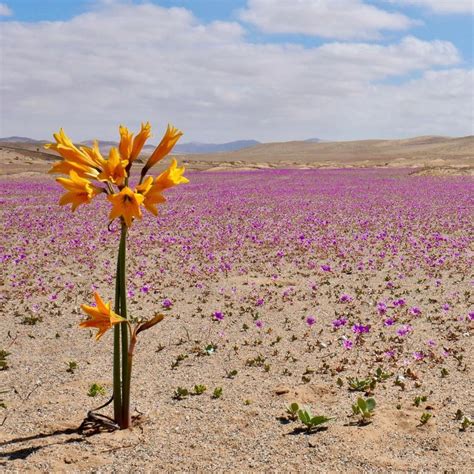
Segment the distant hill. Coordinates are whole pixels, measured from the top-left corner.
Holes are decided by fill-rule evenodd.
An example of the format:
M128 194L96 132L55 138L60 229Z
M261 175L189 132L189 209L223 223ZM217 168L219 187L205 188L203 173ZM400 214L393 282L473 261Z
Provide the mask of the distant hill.
M322 142L323 141L319 138L309 138L303 141L307 142L316 143Z
M471 166L474 161L474 136L469 136L456 138L432 136L425 136L406 139L390 140L379 139L367 140L328 142L324 141L318 142L298 141L267 143L257 145L251 148L223 153L193 155L192 160L212 162L222 162L245 163L270 163L282 166L302 165L317 166L403 166L454 165Z
M38 144L43 144L47 142L42 140L37 140L26 137L16 136L9 136L11 137L6 137L0 138L0 143L28 143L33 144L37 143Z
M220 144L202 143L199 142L179 143L174 147L174 153L179 154L193 154L226 152L235 151L255 146L260 144L260 142L253 140L239 140Z
M235 151L260 144L260 142L253 140L239 140L231 142L219 144L195 142L179 143L173 148L173 154L203 154ZM111 147L117 147L119 142L111 141L103 141L99 140L99 145L102 152L108 152ZM143 147L145 152L151 152L155 149L156 145L147 144ZM87 146L92 146L94 140L87 140L80 143Z

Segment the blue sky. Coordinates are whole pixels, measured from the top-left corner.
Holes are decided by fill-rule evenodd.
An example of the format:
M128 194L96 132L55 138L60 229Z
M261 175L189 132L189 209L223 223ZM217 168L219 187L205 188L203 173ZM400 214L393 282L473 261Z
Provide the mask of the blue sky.
M98 125L101 136L112 138L103 124L110 125L107 110L116 107L133 124L138 124L140 113L154 117L157 109L164 111L170 120L183 122L190 129L189 140L220 141L252 137L264 141L296 139L314 136L330 139L368 138L381 136L400 137L421 134L444 134L459 135L472 133L473 14L470 0L157 0L150 1L88 0L0 0L1 29L7 39L2 49L2 59L9 72L2 79L2 101L5 105L0 124L0 135L19 134L41 137L58 122L65 122L83 138L89 138ZM54 106L55 100L73 96L75 104L83 104L95 89L101 112L91 106L87 120L59 113ZM120 44L136 64L125 67L115 55L113 41ZM127 107L113 95L125 87L131 103ZM151 74L156 76L158 91L153 87L147 101L142 88L154 85ZM126 23L127 15L133 20L133 27L126 33L116 25ZM74 72L79 62L91 60L89 76L82 67ZM57 55L71 63L70 69L63 69ZM450 120L450 110L460 110L458 120ZM154 60L166 62L166 67L156 70ZM42 63L32 54L37 47L37 56L46 55ZM33 71L29 80L22 75L26 69ZM149 52L140 61L136 58L144 49ZM101 63L110 68L108 74L101 70ZM104 35L92 40L97 31L104 31ZM37 110L40 106L43 111L39 124ZM176 51L167 51L170 44L176 44ZM147 21L154 17L156 28ZM141 29L145 16L147 25Z

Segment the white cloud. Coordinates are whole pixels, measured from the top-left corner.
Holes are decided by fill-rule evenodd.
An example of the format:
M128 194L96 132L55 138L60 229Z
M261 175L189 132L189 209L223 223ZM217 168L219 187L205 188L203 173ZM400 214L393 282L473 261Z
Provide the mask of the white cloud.
M472 73L461 69L437 71L432 69L455 66L461 61L458 52L451 43L442 41L423 41L410 36L394 44L330 43L308 49L296 44L256 44L249 41L241 24L228 22L200 23L188 10L177 8L168 9L146 5L119 5L81 15L69 21L32 23L7 22L2 25L3 64L0 90L2 106L0 136L17 135L47 138L62 125L76 139L100 138L115 139L118 122L137 128L141 120L150 120L155 127L157 139L169 120L185 131L185 140L218 141L251 138L267 141L298 139L317 136L324 138L363 138L377 136L404 136L419 133L467 134L472 120ZM414 74L422 77L412 82L402 79ZM401 85L385 85L394 79Z
M248 0L247 8L240 12L240 19L255 25L266 33L296 33L326 38L347 39L373 39L379 37L382 30L404 30L417 23L413 20L399 13L391 13L359 0Z
M6 3L0 3L0 16L11 16L13 13Z
M391 0L391 3L408 4L417 5L430 8L437 13L474 13L474 4L473 0Z

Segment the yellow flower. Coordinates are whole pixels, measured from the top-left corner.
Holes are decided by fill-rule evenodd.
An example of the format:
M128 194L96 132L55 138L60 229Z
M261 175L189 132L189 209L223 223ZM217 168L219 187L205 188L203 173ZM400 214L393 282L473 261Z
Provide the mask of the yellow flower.
M80 147L80 150L89 156L90 160L100 169L104 166L105 160L102 155L99 148L98 141L94 139L92 148L86 146Z
M105 304L97 292L95 292L94 297L96 302L96 306L81 305L82 310L91 317L78 325L82 328L97 328L98 332L96 335L96 340L99 340L106 331L114 326L114 325L126 320L111 310L110 303Z
M145 179L145 181L137 187L137 192L142 194L144 196L144 200L143 204L147 210L156 216L159 215L155 204L163 203L167 201L162 195L160 190L155 188L153 184L153 178L150 176Z
M53 135L57 143L53 144L46 144L45 148L52 149L56 151L63 157L63 161L55 163L49 172L67 174L71 171L75 171L81 177L89 177L96 178L100 172L100 161L96 153L100 154L97 147L96 151L86 147L77 148L67 136L61 127L60 132Z
M129 160L132 152L133 144L133 134L129 131L127 127L120 125L119 127L119 131L121 138L120 142L119 147L120 154L123 160Z
M93 185L86 179L81 177L72 169L69 174L70 178L57 178L56 181L62 185L68 192L62 196L59 202L60 205L64 205L70 203L72 204L72 212L81 204L87 204L99 193L103 192L102 188Z
M187 178L183 176L185 169L184 167L178 168L177 165L177 160L173 159L168 169L159 175L155 180L153 187L157 190L161 191L169 188L179 184L185 184L189 182Z
M147 122L141 124L141 130L133 140L133 144L132 149L130 155L129 161L132 162L137 158L141 151L146 141L151 135L151 125Z
M172 125L168 124L167 130L160 143L149 158L144 168L145 172L166 156L172 149L183 133Z
M126 167L128 164L128 160L122 160L118 150L114 146L110 150L108 160L104 161L103 170L99 175L97 179L104 181L108 181L117 185L117 186L121 186L124 182L127 176Z
M138 193L134 193L128 186L123 188L120 192L112 195L108 195L107 198L111 201L113 206L108 219L112 220L118 217L123 217L127 227L131 227L133 217L142 218L140 207L144 200L144 196Z

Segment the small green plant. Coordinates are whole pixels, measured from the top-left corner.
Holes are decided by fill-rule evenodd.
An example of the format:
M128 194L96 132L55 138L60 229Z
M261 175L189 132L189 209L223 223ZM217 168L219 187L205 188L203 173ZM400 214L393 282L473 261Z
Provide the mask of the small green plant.
M415 397L414 402L414 406L419 407L421 403L427 401L427 396L425 395L421 396L419 396Z
M294 402L287 407L286 412L288 416L289 419L293 421L296 421L298 417L298 412L300 409L298 403Z
M394 382L394 385L399 386L402 390L403 391L405 390L406 386L404 377L398 374Z
M462 420L460 431L466 431L468 427L472 426L474 423L471 419L466 416L464 416Z
M204 385L195 385L194 388L193 395L200 395L204 393L207 389L208 388Z
M433 415L427 412L425 412L421 415L420 420L420 424L423 425L425 425L431 418L432 416Z
M205 355L210 355L216 352L218 346L212 343L210 344L209 344L205 347L204 352L207 354Z
M238 371L234 369L235 370L227 371L226 373L226 377L230 379L233 379L238 373Z
M324 424L333 419L325 416L313 416L309 409L304 410L300 409L298 412L298 417L302 424L306 426L307 431L309 432L314 429L319 429L320 425Z
M7 370L9 367L7 359L8 356L12 354L7 351L3 350L0 350L0 370Z
M353 404L352 407L353 414L360 416L360 424L367 424L374 414L376 403L373 398L364 399L360 397L357 400L356 404Z
M251 405L252 401L250 399L246 399L244 402L244 405L248 406Z
M449 374L448 370L447 369L443 367L441 370L441 378L444 378L448 376Z
M174 393L173 398L173 399L177 400L181 400L189 396L189 392L188 389L181 387L177 387L177 388Z
M221 387L216 387L213 392L212 397L213 399L217 399L221 398L223 392L223 388Z
M256 357L251 359L247 359L245 365L249 367L263 367L265 363L266 358L261 355L259 355Z
M65 370L69 373L73 374L76 369L78 368L78 364L74 361L69 361L68 364L68 368Z
M188 358L188 355L184 354L179 354L174 362L172 363L171 368L174 369L178 367L181 362Z
M343 381L339 376L337 380L336 381L336 385L337 383L338 387L342 387L344 382Z
M347 379L350 391L358 391L365 392L370 391L374 389L376 385L376 380L372 379L373 378L360 379L352 377L348 377Z
M383 369L379 367L376 371L374 376L372 377L378 382L383 382L392 376L393 376L393 373L383 371Z
M91 385L87 394L87 395L91 397L95 397L98 395L104 395L107 393L106 392L105 388L98 384L95 383Z

